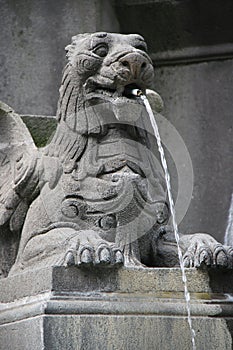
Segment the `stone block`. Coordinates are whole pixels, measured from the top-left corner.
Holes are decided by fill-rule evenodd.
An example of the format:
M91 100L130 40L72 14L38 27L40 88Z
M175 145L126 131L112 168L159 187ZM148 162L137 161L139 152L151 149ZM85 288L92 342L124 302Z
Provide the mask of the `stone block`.
M0 280L1 299L0 314L0 349L19 350L23 349L50 350L100 350L138 349L153 350L192 349L191 338L187 320L187 314L180 269L176 268L169 269L133 268L90 270L75 268L54 267L20 274ZM230 297L233 275L232 271L210 270L202 270L188 269L187 273L188 285L191 297L191 314L196 337L197 349L208 350L216 349L229 350L232 345L233 306Z

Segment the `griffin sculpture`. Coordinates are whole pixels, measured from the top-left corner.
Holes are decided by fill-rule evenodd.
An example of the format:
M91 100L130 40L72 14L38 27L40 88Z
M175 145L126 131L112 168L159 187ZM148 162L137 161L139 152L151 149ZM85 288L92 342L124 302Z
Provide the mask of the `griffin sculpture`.
M167 226L169 218L169 208L166 197L166 189L163 177L156 162L156 142L151 132L151 128L146 110L141 100L129 92L134 88L138 88L148 96L155 108L159 109L161 101L158 95L149 89L154 81L153 67L144 39L138 35L102 33L82 34L73 37L71 45L66 47L68 62L64 70L57 110L57 129L50 143L44 148L37 149L22 119L6 105L1 104L0 119L0 232L4 238L4 242L9 241L8 249L2 255L2 261L10 252L10 248L17 252L17 258L11 257L7 264L2 264L3 275L7 275L9 268L13 265L9 274L46 266L101 266L112 267L124 264L126 266L174 266L178 264L177 248L173 233ZM232 267L232 249L221 245L207 234L181 235L180 243L184 256L184 262L187 267L197 267L202 265Z

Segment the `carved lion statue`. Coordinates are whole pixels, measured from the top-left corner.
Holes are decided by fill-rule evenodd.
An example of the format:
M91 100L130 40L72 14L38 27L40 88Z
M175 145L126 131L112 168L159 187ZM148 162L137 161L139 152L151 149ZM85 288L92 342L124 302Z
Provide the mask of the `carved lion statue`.
M125 35L100 32L92 34L81 34L73 37L71 45L66 47L68 62L64 69L57 112L57 129L50 143L45 148L37 149L26 127L18 115L5 105L1 103L0 120L0 157L1 161L0 184L0 230L6 242L10 235L21 238L18 248L17 239L13 242L17 255L15 262L11 259L11 274L26 270L48 266L100 266L112 267L124 264L126 266L176 266L179 260L173 232L167 225L170 214L165 184L157 158L157 148L148 116L141 99L130 92L134 89L140 89L148 97L159 112L162 104L160 97L149 89L153 82L153 68L144 39L138 35ZM232 249L221 245L208 235L202 234L180 236L180 240L185 266L198 267L202 265L232 267ZM5 267L4 275L8 272Z

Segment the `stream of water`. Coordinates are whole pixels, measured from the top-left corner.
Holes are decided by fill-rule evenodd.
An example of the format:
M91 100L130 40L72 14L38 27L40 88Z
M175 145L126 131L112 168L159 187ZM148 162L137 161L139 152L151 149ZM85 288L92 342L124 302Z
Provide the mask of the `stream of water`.
M224 238L224 245L231 246L233 246L233 194L232 194L230 206L229 211L228 218L228 222Z
M157 141L158 149L160 154L161 162L163 167L168 194L168 198L169 202L172 221L172 224L177 245L179 261L181 269L184 288L184 294L186 303L188 322L191 334L192 346L193 350L196 350L195 336L195 332L192 326L192 321L190 307L190 294L187 287L187 280L183 260L182 253L179 242L180 239L176 219L175 208L171 188L170 174L169 173L167 163L164 152L157 124L152 110L149 102L146 96L142 94L138 94L143 101L149 116L152 127Z

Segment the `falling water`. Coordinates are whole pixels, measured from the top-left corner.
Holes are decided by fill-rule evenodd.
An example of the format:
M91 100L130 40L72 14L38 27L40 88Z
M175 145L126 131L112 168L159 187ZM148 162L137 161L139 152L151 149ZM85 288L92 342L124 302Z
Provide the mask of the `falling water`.
M228 222L224 238L224 245L232 246L233 244L233 194L232 194L230 207L229 210L228 218Z
M192 323L190 307L190 294L187 287L187 280L183 260L182 253L179 242L180 239L176 219L174 203L171 190L171 186L170 177L165 156L157 124L152 110L148 100L145 95L143 95L141 91L134 89L137 91L132 91L132 93L138 96L142 99L148 113L153 129L156 138L161 160L162 165L164 170L169 202L174 233L177 245L179 261L181 269L182 274L182 278L184 286L184 292L186 303L188 322L191 333L192 346L193 350L196 350L195 337L195 332L192 326Z

